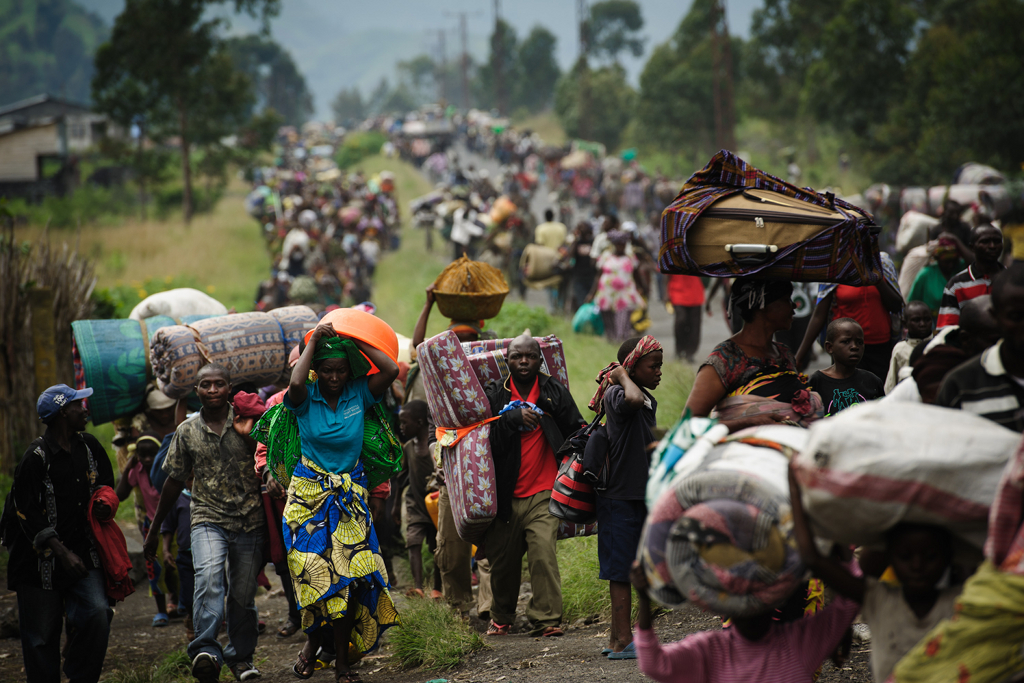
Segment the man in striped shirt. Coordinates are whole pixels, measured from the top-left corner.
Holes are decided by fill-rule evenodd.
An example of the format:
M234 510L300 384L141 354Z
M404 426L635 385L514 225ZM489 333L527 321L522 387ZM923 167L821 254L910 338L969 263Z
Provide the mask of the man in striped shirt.
M1000 342L953 370L944 380L937 398L937 405L960 409L980 415L1017 432L1024 432L1024 261L1014 261L1012 265L994 278L991 291L993 313L1001 334Z
M990 224L982 224L972 230L970 247L974 250L975 262L949 279L942 296L936 324L937 329L958 324L961 308L966 301L991 292L991 279L1004 268L999 259L1002 252L1003 242L1001 230Z

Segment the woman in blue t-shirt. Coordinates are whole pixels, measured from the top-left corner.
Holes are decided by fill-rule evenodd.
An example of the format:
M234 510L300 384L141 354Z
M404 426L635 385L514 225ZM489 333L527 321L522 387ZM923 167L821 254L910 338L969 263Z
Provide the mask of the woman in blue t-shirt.
M383 630L398 623L398 616L388 591L388 581L371 517L367 481L360 458L363 445L364 413L379 401L399 373L396 363L383 352L357 340L341 337L328 323L316 327L294 368L284 404L298 420L302 454L291 477L284 517L284 537L289 568L308 640L292 670L299 678L309 678L314 670L322 625L332 624L337 656L336 679L345 683L357 682L359 676L349 670L348 654L350 641L362 655L376 648ZM371 367L367 357L380 371L368 376ZM316 381L307 383L311 368L316 374Z

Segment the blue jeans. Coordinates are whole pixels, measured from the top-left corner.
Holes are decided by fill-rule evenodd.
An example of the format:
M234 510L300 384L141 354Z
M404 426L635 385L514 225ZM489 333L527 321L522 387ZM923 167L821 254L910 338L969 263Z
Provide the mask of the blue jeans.
M66 612L69 626L69 640L64 668L65 675L74 683L90 683L98 681L107 650L111 613L105 591L105 579L102 569L93 569L86 576L65 589L53 590L23 586L17 590L19 616L26 680L32 683L61 683L60 666L61 660L60 641Z
M215 524L203 523L191 528L191 546L195 576L195 586L193 600L193 621L196 637L187 648L188 658L193 659L202 652L212 654L219 664L251 661L258 640L258 614L255 604L256 578L263 565L262 551L263 531L243 532L230 532ZM222 649L217 637L219 628L225 617L226 610L228 645Z
M179 598L178 602L179 608L184 608L188 614L192 613L194 593L195 577L191 549L179 550L175 562L178 570L179 590Z

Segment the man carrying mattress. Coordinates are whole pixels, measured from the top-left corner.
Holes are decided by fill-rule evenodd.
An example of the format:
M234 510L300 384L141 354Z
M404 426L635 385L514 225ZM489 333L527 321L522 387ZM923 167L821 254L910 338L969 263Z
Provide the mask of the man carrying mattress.
M486 532L483 546L491 565L491 582L493 601L488 635L505 635L509 633L516 614L523 554L527 553L533 595L526 610L531 636L561 636L562 596L555 547L559 522L548 510L551 491L558 469L557 452L566 439L585 424L568 389L552 377L540 374L541 354L539 343L529 335L523 335L513 340L506 351L510 376L503 386L493 386L486 391L493 415L500 416L492 424L490 438L497 489L497 517Z

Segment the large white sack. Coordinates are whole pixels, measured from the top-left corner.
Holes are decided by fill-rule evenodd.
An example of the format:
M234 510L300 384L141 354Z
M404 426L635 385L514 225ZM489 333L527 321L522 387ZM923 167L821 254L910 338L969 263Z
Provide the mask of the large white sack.
M895 245L897 253L904 254L914 247L926 244L929 230L939 223L939 219L917 211L907 211L901 218L897 232Z
M875 546L883 544L885 531L903 522L941 525L977 548L982 548L987 531L988 508L992 504L1003 469L1021 439L1020 435L971 413L917 403L865 403L811 425L805 448L793 460L802 490L803 503L817 535L842 543Z
M194 315L226 315L228 311L224 305L210 296L200 291L189 288L179 288L150 295L142 301L131 311L129 318L138 321L158 315L162 315L178 319L185 316Z

